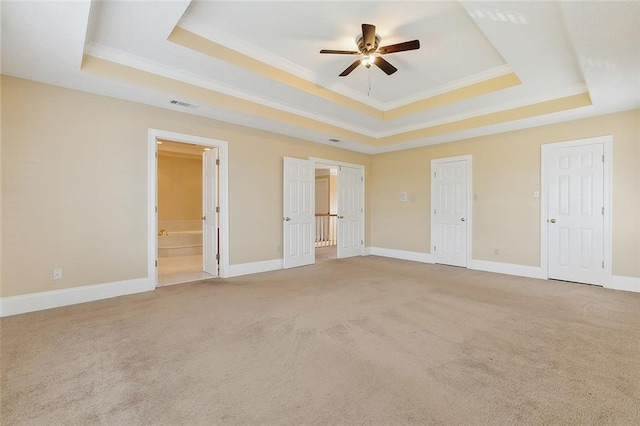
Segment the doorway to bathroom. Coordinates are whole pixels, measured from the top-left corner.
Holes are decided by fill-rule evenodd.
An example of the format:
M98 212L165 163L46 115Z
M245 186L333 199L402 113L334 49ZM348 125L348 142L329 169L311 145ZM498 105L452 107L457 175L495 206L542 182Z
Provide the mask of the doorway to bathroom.
M149 196L150 212L149 242L150 264L149 270L150 282L156 287L225 276L228 265L228 236L226 199L227 199L226 169L223 165L223 159L226 155L226 142L160 131L150 130Z

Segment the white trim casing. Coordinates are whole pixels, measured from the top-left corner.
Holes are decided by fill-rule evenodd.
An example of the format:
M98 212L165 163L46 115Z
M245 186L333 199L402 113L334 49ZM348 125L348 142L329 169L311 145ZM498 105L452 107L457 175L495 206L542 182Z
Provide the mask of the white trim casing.
M229 266L227 278L229 278L246 275L265 272L283 269L283 259L271 259L273 260L253 262L240 264L234 264Z
M334 166L340 166L353 168L360 169L362 173L362 219L361 234L363 243L361 247L360 255L368 255L365 248L366 240L365 242L366 204L366 182L365 169L364 165L344 162L325 159L317 157L308 157L314 164L320 164ZM340 238L338 234L337 238Z
M468 269L508 275L547 280L546 273L540 267L472 259L469 263ZM424 263L433 263L431 255L427 253L416 252L374 247L367 247L365 251L367 255L372 255L412 261ZM603 286L605 288L640 293L640 277L630 277L613 275L609 283Z
M157 247L157 223L155 210L157 203L157 164L156 160L157 146L157 139L219 148L220 164L219 175L220 222L220 250L219 275L222 279L228 276L229 262L229 210L228 177L228 142L220 140L154 129L148 129L148 201L147 205L148 213L148 273L150 290L155 289L157 284L157 270L155 266Z
M640 277L633 277L619 276L613 275L610 282L604 287L608 288L613 289L640 293Z
M398 259L418 262L425 263L433 263L432 257L430 253L426 253L391 249L385 248L371 247L367 247L366 251L365 251L367 255L371 255Z
M0 298L0 316L3 317L82 303L149 291L150 289L148 277L121 281L55 290Z
M430 200L430 243L429 248L434 247L435 241L434 215L433 210L435 194L434 181L433 176L434 166L439 163L459 161L467 161L468 168L467 173L467 210L466 221L467 225L466 252L466 267L469 267L472 260L472 245L473 223L473 159L471 154L451 157L441 158L431 160L430 169L430 189L431 193Z
M148 290L154 290L157 285L157 268L156 264L157 256L157 214L156 210L157 202L157 140L158 136L153 128L148 130L148 170L147 201L147 211L148 253L147 257L148 269L147 273L149 286Z
M593 144L603 144L604 159L603 170L603 193L604 213L603 218L604 226L603 247L604 269L602 286L610 287L613 275L612 270L612 210L613 206L611 188L613 172L613 137L609 135L595 137L541 145L541 161L540 174L541 180L540 195L540 268L544 279L548 279L548 184L546 173L546 163L545 158L549 150L557 148Z
M503 274L517 276L541 279L546 279L540 267L534 266L515 264L489 261L472 259L469 264L469 269Z

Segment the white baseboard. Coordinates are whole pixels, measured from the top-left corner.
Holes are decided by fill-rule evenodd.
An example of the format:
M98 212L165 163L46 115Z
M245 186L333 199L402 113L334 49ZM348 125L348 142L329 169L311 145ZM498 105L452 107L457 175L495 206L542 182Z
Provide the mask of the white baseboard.
M0 298L0 317L15 315L30 312L65 306L110 298L125 295L143 292L150 290L149 281L147 277L136 279L78 287L21 295Z
M369 247L365 249L365 255L374 255L379 256L419 262L426 263L433 263L432 256L428 253L416 252L391 249L374 247Z
M547 277L540 267L481 260L470 260L468 268L470 269L503 274L540 279L547 279ZM372 247L367 247L365 250L365 255L374 255L399 259L428 263L434 263L429 253L423 253L382 248ZM640 277L614 276L611 277L610 283L603 285L606 288L634 292L640 292Z
M640 292L640 277L632 277L620 276L612 275L610 283L604 285L605 288L628 291L633 292Z
M470 269L503 274L533 278L541 279L545 279L547 278L540 267L536 266L532 266L489 261L472 259L469 263L468 269Z
M282 269L283 267L283 259L272 259L272 260L229 265L228 273L225 278L229 278L234 277L245 275L265 272Z

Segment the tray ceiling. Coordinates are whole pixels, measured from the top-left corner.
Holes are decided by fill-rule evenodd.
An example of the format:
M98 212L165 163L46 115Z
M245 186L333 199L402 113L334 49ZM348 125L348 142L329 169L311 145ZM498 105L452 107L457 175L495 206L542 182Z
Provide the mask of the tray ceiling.
M92 1L70 2L2 2L2 73L167 108L329 144L329 139L339 139L338 146L367 153L396 150L640 107L640 2L358 2ZM352 56L318 54L320 49L355 50L361 23L375 24L382 46L419 38L422 47L418 50L384 55L399 71L389 77L379 69L360 66L346 78L337 75L356 58ZM192 106L181 106L170 101L177 100Z

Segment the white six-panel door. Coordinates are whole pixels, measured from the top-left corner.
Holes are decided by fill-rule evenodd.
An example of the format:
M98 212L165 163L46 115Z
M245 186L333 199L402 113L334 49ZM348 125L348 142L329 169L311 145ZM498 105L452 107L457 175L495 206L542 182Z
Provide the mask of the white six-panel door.
M469 218L468 209L468 181L470 170L470 158L459 158L454 159L440 159L432 161L432 212L431 216L432 246L432 256L435 263L467 267L467 238Z
M363 174L362 169L343 166L340 166L338 172L338 199L337 212L338 238L337 257L342 258L362 255L363 251L363 237L362 233L364 217L364 209L363 202L364 198L363 189Z
M218 204L218 171L216 161L218 158L218 148L213 148L203 153L203 270L211 275L218 276L218 214L217 210Z
M548 278L602 285L604 273L604 155L604 146L600 143L582 145L550 147L545 150L545 158L548 204L547 222L548 238Z
M315 170L313 161L284 157L283 216L283 268L289 268L307 265L315 263L314 233L315 221L315 196L314 192L315 176Z

